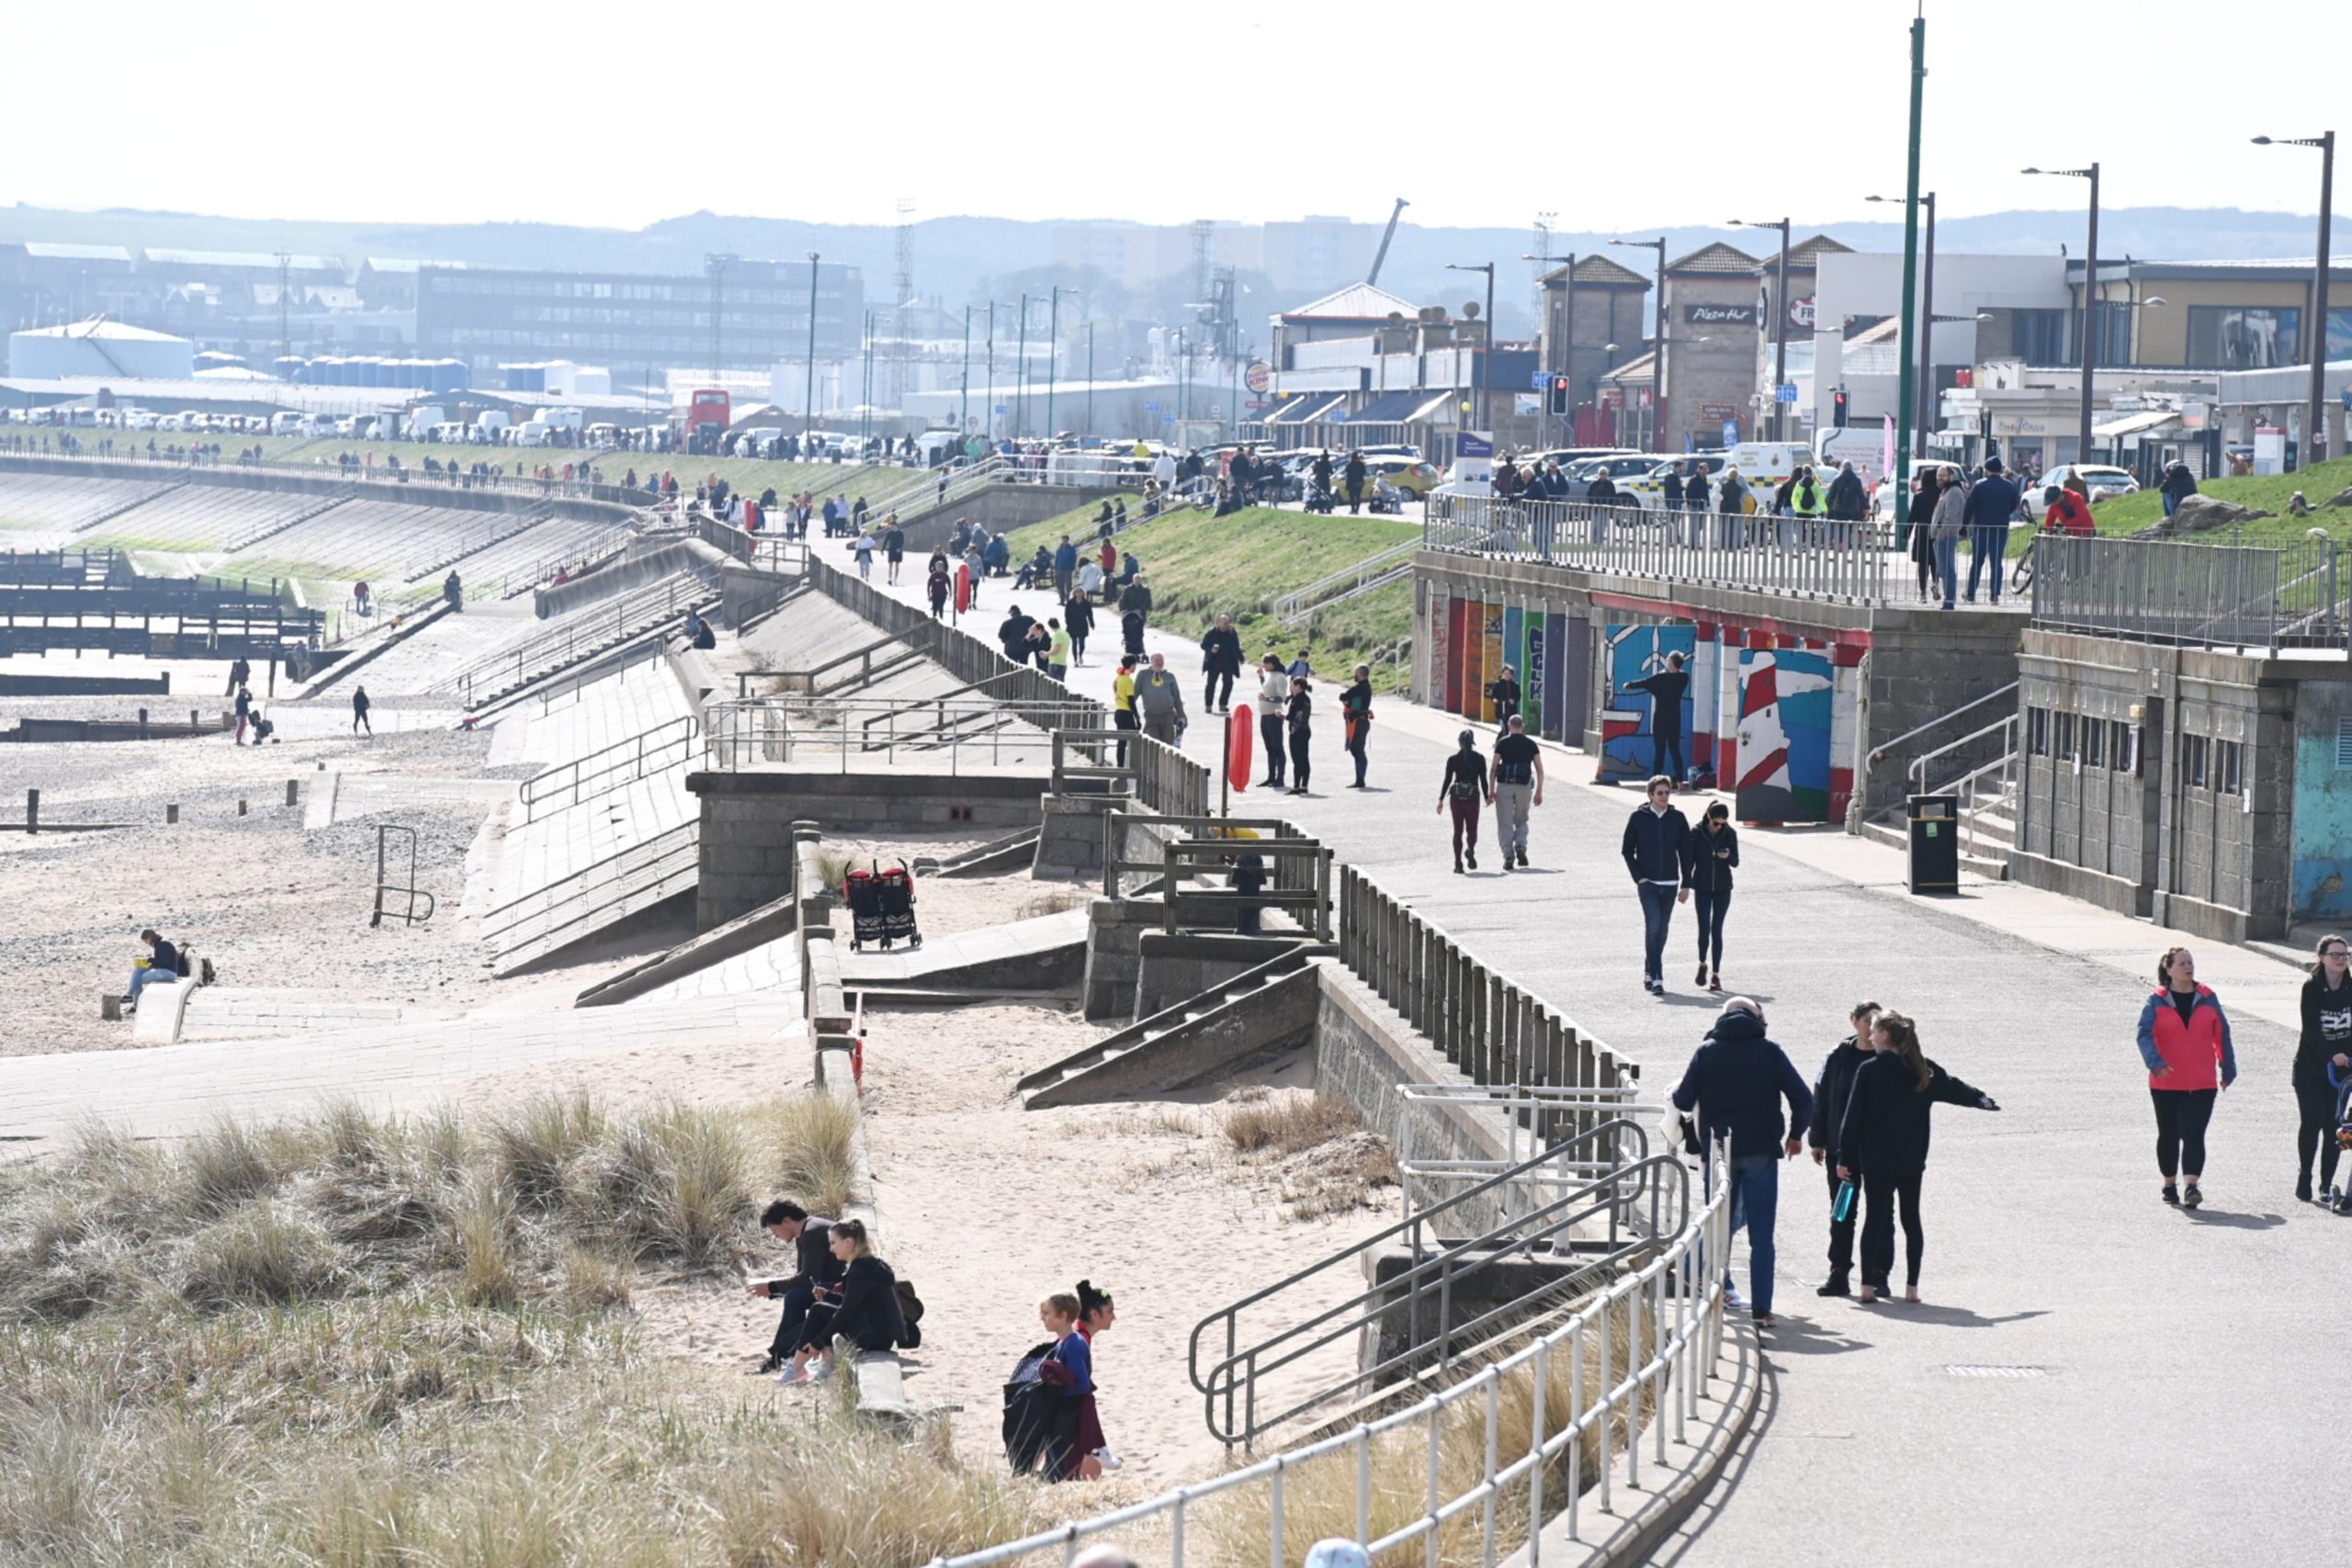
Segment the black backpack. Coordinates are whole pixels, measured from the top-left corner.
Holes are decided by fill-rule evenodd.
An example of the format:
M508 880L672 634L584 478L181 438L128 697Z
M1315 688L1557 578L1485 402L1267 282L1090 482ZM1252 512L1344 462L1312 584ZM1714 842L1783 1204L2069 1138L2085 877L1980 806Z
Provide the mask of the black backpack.
M919 1325L926 1309L909 1280L900 1278L894 1282L894 1291L899 1311L900 1327L896 1340L898 1348L905 1349L919 1348L922 1344L922 1333Z

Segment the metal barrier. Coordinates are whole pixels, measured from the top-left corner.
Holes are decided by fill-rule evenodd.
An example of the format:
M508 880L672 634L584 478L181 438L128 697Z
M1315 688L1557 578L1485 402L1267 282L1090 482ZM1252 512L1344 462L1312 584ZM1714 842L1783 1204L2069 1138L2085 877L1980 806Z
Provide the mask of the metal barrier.
M1327 575L1273 601L1270 610L1275 618L1286 624L1294 624L1313 613L1411 572L1413 557L1423 547L1419 541L1410 540L1378 552L1347 569Z
M918 756L930 766L944 753L951 774L967 765L1044 766L1050 753L1053 735L1036 720L1058 716L990 703L953 703L944 699L878 702L791 696L724 699L706 705L705 764L720 772L831 759L842 773L897 760L900 751Z
M527 823L542 813L577 805L667 768L690 761L699 724L688 714L664 722L645 731L562 764L522 783L517 795Z
M1115 899L1128 894L1127 875L1165 875L1165 861L1157 852L1149 859L1133 857L1129 840L1136 833L1148 831L1172 838L1224 833L1246 836L1247 840L1285 840L1312 842L1302 830L1283 819L1199 815L1174 817L1131 811L1112 811L1103 813L1103 895ZM1129 776L1125 770L1099 770L1072 767L1072 776L1094 776L1105 772L1120 777ZM1081 738L1114 733L1130 735L1134 732L1077 732Z
M2323 536L2277 548L2165 539L2120 539L2040 535L2032 540L2031 622L2036 627L2114 637L2149 643L2209 648L2346 647L2347 622L2334 540Z
M1295 910L1302 928L1320 942L1331 941L1330 850L1314 840L1291 837L1245 839L1226 836L1210 838L1180 838L1163 844L1160 868L1164 931L1170 936L1190 926L1231 931L1237 914L1266 908ZM1182 884L1212 871L1233 874L1242 856L1254 856L1279 868L1293 862L1305 877L1276 878L1273 887L1257 891L1186 889ZM1221 912L1218 918L1204 921L1202 911Z
M1408 1217L1454 1196L1464 1186L1485 1182L1498 1172L1530 1171L1516 1196L1532 1205L1550 1177L1548 1166L1535 1157L1544 1152L1567 1174L1596 1175L1604 1168L1589 1145L1579 1142L1600 1123L1631 1111L1637 1091L1634 1086L1531 1085L1498 1087L1451 1083L1401 1085L1396 1153L1405 1214ZM1446 1152L1464 1121L1474 1122L1488 1139L1499 1134L1500 1157L1475 1157Z
M429 921L438 908L435 895L417 886L417 833L413 828L395 824L379 824L375 898L369 927L379 928L388 912L410 926ZM390 838L395 833L404 835L408 861L405 882L395 884L390 880ZM403 901L397 909L390 904L394 897ZM424 899L423 913L418 913L417 899Z
M1638 1485L1645 1438L1662 1465L1669 1427L1679 1440L1719 1358L1723 1331L1723 1271L1730 1237L1728 1191L1720 1150L1710 1154L1709 1197L1644 1266L1616 1280L1562 1325L1515 1353L1409 1406L1332 1436L1132 1506L978 1551L935 1560L933 1568L989 1568L1037 1552L1057 1551L1067 1564L1085 1540L1137 1526L1167 1528L1169 1568L1184 1568L1188 1531L1204 1509L1237 1517L1262 1494L1268 1562L1283 1565L1304 1551L1290 1541L1284 1506L1285 1483L1308 1464L1353 1465L1352 1536L1376 1562L1419 1541L1428 1568L1439 1568L1442 1535L1458 1521L1474 1538L1454 1559L1493 1565L1511 1548L1498 1507L1506 1495L1523 1495L1531 1540L1560 1507L1569 1540L1581 1540L1580 1500L1589 1483L1598 1485L1601 1507L1611 1507L1614 1454L1623 1447L1631 1483ZM1508 1453L1497 1439L1505 1385L1525 1390L1529 1437ZM1450 1492L1442 1461L1451 1425L1454 1441L1484 1445L1472 1483ZM1407 1461L1427 1481L1406 1489L1374 1486L1375 1457ZM1566 1408L1555 1404L1556 1369L1566 1360Z
M1330 1255L1204 1317L1188 1343L1188 1375L1204 1399L1209 1430L1228 1447L1252 1445L1257 1438L1339 1399L1363 1399L1387 1391L1394 1382L1449 1373L1460 1357L1536 1310L1589 1285L1591 1272L1619 1267L1683 1224L1689 1212L1688 1172L1675 1157L1649 1154L1645 1132L1631 1118L1615 1118ZM1398 1246L1410 1260L1403 1270L1335 1305L1244 1345L1240 1340L1241 1315L1326 1274L1369 1276L1369 1260ZM1362 1348L1348 1376L1260 1404L1267 1379L1333 1345L1389 1327L1402 1312L1405 1348L1385 1354L1377 1343ZM1540 1172L1554 1173L1555 1195L1515 1215L1489 1220L1495 1193L1519 1188ZM1561 1260L1577 1266L1515 1294L1499 1265L1512 1260L1529 1269ZM1577 1146L1598 1156L1600 1173L1581 1179L1555 1174L1565 1155ZM1222 1325L1223 1357L1204 1367L1203 1340ZM1605 1235L1585 1244L1581 1262L1576 1227L1605 1223Z
M1884 603L1917 594L1911 562L1897 548L1894 525L1783 515L1659 511L1575 502L1510 501L1487 497L1432 495L1425 507L1422 548L1439 552L1544 562L1631 577L1746 588L1801 597L1859 604Z
M647 587L616 597L609 605L588 606L560 618L548 631L465 669L436 683L433 690L456 693L469 707L480 698L495 697L591 655L642 637L658 636L670 622L689 608L707 606L718 599L718 592L689 572L676 572Z

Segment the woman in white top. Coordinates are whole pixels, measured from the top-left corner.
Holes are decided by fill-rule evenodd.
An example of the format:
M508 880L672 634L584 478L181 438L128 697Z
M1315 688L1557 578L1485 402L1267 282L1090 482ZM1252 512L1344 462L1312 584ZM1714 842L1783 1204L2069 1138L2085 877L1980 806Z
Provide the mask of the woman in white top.
M1267 775L1263 787L1280 790L1284 784L1285 711L1291 682L1277 656L1268 653L1261 662L1259 729L1261 741L1266 754Z

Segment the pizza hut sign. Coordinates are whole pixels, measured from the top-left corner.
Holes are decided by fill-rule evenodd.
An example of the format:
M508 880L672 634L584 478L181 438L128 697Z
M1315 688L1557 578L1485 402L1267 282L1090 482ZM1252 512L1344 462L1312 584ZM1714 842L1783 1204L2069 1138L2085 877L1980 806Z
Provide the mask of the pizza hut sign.
M1714 304L1695 304L1685 307L1685 320L1692 324L1724 324L1753 325L1757 320L1757 310L1752 307L1742 305Z

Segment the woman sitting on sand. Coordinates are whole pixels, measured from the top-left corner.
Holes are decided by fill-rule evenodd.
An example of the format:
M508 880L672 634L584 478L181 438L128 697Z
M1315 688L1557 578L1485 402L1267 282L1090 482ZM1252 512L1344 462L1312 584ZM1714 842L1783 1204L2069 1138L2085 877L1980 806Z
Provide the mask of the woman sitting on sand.
M784 1384L821 1382L831 1374L837 1341L846 1340L864 1351L888 1350L900 1339L903 1330L895 1274L871 1249L863 1222L844 1219L832 1224L829 1244L833 1256L845 1265L846 1272L838 1286L831 1287L808 1314L791 1365L779 1374L777 1382Z

